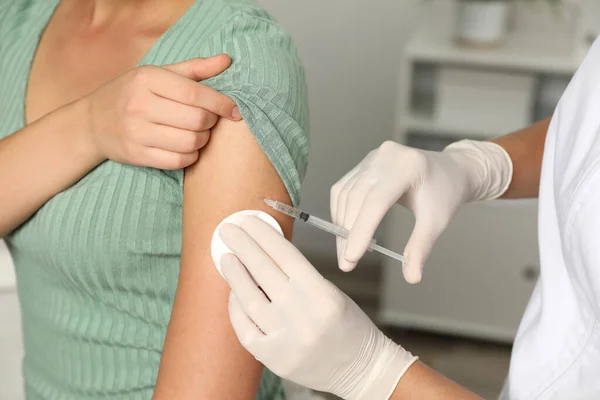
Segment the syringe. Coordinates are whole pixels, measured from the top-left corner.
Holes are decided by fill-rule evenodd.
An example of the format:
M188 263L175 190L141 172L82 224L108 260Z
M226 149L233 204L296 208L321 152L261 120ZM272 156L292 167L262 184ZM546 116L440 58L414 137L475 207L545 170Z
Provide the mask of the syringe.
M265 203L275 210L282 213L307 223L322 230L347 239L349 235L349 231L344 228L307 213L301 210L275 200L261 198ZM369 247L369 251L376 251L402 262L402 263L406 263L406 257L381 246L377 244L375 239L373 239Z

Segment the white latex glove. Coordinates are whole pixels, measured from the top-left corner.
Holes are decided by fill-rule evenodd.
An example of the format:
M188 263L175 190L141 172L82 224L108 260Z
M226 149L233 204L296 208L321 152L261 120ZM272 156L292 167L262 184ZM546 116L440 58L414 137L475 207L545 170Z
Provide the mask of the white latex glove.
M423 266L435 242L459 207L465 202L497 198L505 192L512 180L512 162L507 152L499 145L489 142L463 141L452 144L442 152L423 151L388 141L372 152L331 188L331 210L333 222L351 230L348 240L337 238L339 268L345 271L351 271L366 251L378 226L389 209L397 202L411 210L417 220L404 252L409 261L404 267L404 278L410 283L418 283L421 279Z
M323 278L295 247L270 226L256 217L247 217L240 226L224 224L219 232L222 240L235 254L225 254L221 260L222 271L232 290L229 301L230 320L242 345L269 369L281 377L312 389L332 393L345 399L385 400L389 398L400 378L416 358L385 336L353 301L331 283Z

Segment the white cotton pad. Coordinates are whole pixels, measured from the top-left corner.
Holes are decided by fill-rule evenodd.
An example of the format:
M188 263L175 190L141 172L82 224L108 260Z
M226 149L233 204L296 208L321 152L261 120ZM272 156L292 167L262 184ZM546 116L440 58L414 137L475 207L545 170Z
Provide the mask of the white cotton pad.
M218 225L213 234L211 244L211 253L214 264L221 275L223 277L220 262L223 255L232 252L223 242L220 237L219 231L223 224L231 224L239 226L245 217L250 216L255 216L267 223L279 232L283 237L283 232L277 221L270 215L262 211L256 210L245 210L234 213L226 218Z

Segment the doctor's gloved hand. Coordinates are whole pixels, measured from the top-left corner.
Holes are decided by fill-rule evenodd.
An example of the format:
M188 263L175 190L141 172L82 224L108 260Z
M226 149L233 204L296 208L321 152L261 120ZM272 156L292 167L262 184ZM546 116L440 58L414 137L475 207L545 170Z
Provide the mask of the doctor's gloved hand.
M397 202L414 212L416 222L404 253L408 260L404 268L405 279L411 284L421 281L422 269L436 240L446 227L460 205L466 202L497 198L505 192L512 180L512 163L508 154L501 146L490 142L464 141L451 144L442 152L423 151L388 141L372 152L331 188L331 211L333 223L351 230L348 240L337 238L339 267L346 272L352 270L367 250L375 232L388 210Z
M269 369L281 377L312 389L332 393L345 399L387 400L403 374L417 358L385 336L356 304L329 281L325 280L296 248L268 224L255 217L247 217L239 226L225 224L219 231L222 240L234 254L225 254L221 260L221 269L232 290L229 301L230 320L242 345Z

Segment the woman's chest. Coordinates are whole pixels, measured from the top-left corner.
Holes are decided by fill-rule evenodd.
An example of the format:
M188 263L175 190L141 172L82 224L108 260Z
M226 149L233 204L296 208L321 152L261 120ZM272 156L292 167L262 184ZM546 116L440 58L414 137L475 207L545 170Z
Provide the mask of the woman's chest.
M102 85L129 70L134 68L152 44L152 40L134 32L111 30L106 32L73 34L68 24L61 24L59 10L56 16L50 21L40 40L32 60L26 95L26 121L31 122L60 107L88 95ZM119 39L127 36L127 40Z

